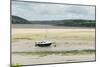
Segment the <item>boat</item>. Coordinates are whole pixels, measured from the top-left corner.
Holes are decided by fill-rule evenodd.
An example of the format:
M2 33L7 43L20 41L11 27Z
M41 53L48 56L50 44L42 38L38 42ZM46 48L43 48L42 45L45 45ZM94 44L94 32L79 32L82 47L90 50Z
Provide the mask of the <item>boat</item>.
M51 41L43 40L44 41L39 41L35 42L35 46L42 47L48 47L53 43Z

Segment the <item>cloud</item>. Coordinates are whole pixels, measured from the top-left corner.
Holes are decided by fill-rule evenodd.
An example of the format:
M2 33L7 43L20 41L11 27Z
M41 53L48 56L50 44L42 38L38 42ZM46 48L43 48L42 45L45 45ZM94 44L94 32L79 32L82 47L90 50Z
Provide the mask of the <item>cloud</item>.
M93 6L85 6L71 5L56 4L39 3L29 2L22 2L16 1L12 1L12 15L15 15L25 18L29 20L55 20L70 19L90 19L94 20L95 18L95 7Z

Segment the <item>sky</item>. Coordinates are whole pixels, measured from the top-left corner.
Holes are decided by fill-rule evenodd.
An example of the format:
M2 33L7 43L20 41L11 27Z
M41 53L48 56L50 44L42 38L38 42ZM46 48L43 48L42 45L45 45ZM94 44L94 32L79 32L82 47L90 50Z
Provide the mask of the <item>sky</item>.
M95 20L95 7L93 6L86 6L72 5L57 4L43 3L29 2L16 1L12 1L12 15L18 16L24 18L28 20L34 21L49 20L57 20L72 19L82 19Z

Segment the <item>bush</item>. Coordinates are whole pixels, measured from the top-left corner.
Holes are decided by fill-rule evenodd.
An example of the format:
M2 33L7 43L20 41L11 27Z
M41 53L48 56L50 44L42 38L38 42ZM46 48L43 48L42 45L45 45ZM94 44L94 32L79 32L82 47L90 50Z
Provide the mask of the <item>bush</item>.
M21 65L17 64L15 65L10 66L12 67L23 67Z

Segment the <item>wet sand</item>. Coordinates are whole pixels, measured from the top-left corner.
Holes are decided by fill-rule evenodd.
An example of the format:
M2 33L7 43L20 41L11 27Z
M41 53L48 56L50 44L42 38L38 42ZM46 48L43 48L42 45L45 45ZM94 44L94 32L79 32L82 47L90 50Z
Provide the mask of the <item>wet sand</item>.
M12 59L13 64L17 64L16 63L24 65L29 65L34 64L32 65L37 64L42 64L55 63L63 63L67 62L65 63L74 62L81 62L84 61L82 62L87 61L95 61L95 55L94 54L88 55L79 55L67 56L53 55L44 56L44 57L33 56L27 55L29 56L21 55L17 55L19 54L15 55L17 54L13 54Z

